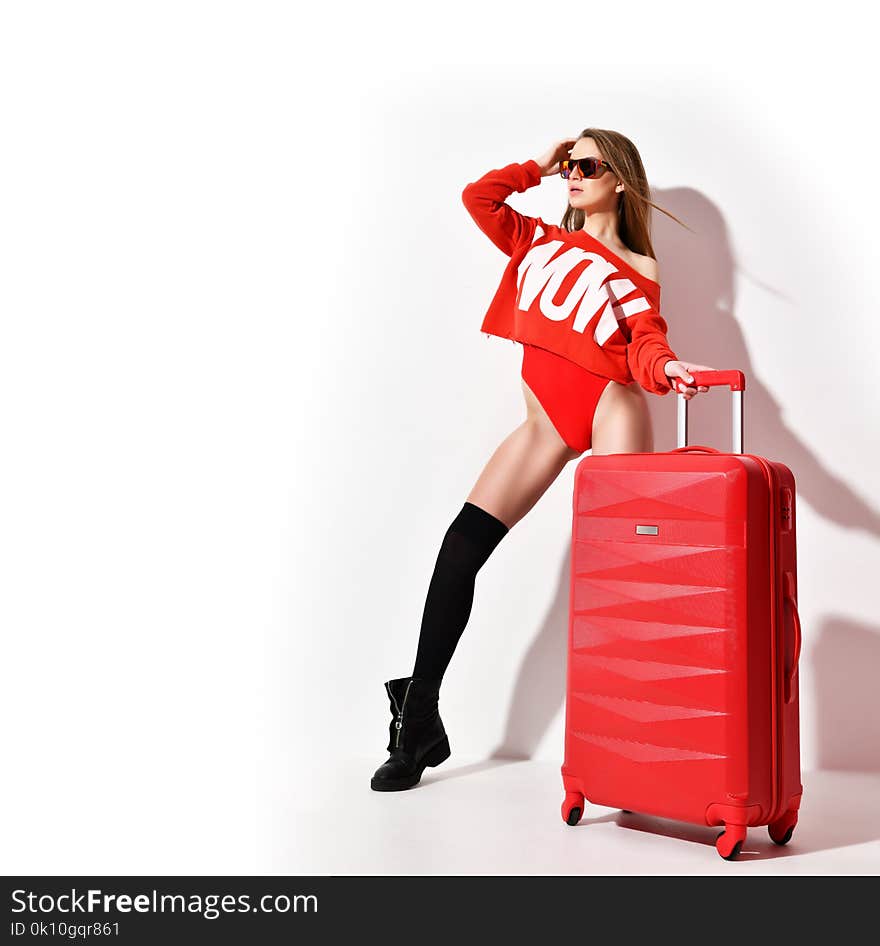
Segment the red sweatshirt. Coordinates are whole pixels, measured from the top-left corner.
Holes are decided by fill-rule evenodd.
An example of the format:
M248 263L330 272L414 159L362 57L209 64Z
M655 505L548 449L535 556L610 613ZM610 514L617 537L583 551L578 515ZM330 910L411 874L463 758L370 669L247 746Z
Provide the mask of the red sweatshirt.
M546 348L600 375L626 384L636 380L645 390L663 396L673 387L663 370L665 362L678 359L666 339L667 325L659 313L660 287L584 230L570 232L537 218L522 215L503 201L514 191L521 192L542 182L540 167L534 159L490 171L464 188L461 200L481 230L510 258L481 326L482 332Z

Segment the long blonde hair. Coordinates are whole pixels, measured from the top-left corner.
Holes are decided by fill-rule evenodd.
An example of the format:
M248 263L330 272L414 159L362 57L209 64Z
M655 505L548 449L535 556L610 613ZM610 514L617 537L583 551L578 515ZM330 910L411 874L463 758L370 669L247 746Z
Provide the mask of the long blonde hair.
M625 185L625 189L618 194L618 231L621 241L630 249L639 254L655 258L650 231L650 214L649 207L653 207L690 230L684 222L650 200L650 191L644 166L637 148L629 138L616 131L597 128L586 128L580 133L579 138L589 137L594 140L605 160L611 165L613 172ZM568 205L560 226L569 232L582 229L585 221L585 212Z

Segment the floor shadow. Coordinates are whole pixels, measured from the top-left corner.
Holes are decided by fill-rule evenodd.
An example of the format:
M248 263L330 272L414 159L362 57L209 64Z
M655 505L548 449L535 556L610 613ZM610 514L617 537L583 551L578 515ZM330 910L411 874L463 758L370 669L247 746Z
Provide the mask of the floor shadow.
M654 191L655 201L685 221L694 232L657 213L653 240L660 264L662 290L661 310L668 319L670 344L681 358L719 368L737 368L747 376L744 400L744 451L772 457L787 464L796 476L797 494L826 519L843 527L880 535L880 512L824 464L820 453L786 425L781 405L753 365L736 315L735 278L736 269L726 225L716 206L697 190L681 188ZM880 637L876 629L834 619L824 623L815 649L822 764L845 768L877 768L880 725L869 674L876 674ZM564 707L567 646L570 522L560 523L561 566L554 599L518 670L500 742L489 759L530 759L555 716ZM730 450L731 429L729 388L715 388L694 398L689 405L689 442ZM676 447L676 405L674 396L649 397L657 452ZM761 289L793 307L796 303L778 288L761 283ZM804 653L814 639L809 628L805 628ZM849 725L849 730L841 739L840 724Z
M426 769L421 780L416 787L426 784L436 783L472 775L482 771L499 768L506 764L512 764L521 760L513 758L491 758L442 770L435 773L430 769Z

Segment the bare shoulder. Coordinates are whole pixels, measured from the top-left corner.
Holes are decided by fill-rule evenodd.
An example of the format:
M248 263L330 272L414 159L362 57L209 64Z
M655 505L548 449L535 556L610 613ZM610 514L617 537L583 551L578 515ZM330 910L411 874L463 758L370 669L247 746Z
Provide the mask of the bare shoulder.
M659 284L659 267L656 259L651 257L638 254L633 252L629 261L634 268L647 278Z

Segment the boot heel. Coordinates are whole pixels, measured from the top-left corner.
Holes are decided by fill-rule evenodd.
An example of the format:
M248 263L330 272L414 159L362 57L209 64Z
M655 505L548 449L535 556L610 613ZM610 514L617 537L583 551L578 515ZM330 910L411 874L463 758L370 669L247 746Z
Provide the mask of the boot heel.
M448 758L451 754L448 737L439 742L424 758L424 764L428 767L434 767L440 764Z

